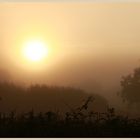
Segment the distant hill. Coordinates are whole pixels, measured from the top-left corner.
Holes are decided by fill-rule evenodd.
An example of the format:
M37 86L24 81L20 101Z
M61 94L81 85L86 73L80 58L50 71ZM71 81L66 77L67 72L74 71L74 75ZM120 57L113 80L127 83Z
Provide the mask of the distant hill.
M24 112L29 111L32 109L36 112L38 112L43 111L41 112L50 111L58 111L63 112L70 111L70 110L81 106L86 100L90 95L92 95L94 99L94 101L89 104L89 110L98 111L104 111L107 107L108 105L106 100L102 97L96 94L90 94L89 94L82 90L69 87L61 87L53 86L41 85L35 84L37 85L32 85L26 88L24 88L15 84L6 82L1 82L0 85L0 95L1 99L0 104L0 112L6 112L11 111Z

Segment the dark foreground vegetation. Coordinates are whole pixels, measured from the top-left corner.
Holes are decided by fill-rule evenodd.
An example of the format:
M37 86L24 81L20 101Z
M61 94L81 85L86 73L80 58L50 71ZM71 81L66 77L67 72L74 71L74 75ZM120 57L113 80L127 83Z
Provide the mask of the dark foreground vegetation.
M140 137L140 118L134 114L135 118L131 118L125 114L121 115L113 108L109 108L108 102L102 97L96 94L89 94L79 89L68 88L60 87L50 87L46 85L33 85L29 87L25 88L16 85L12 83L2 82L0 84L0 113L0 132L0 137ZM121 86L122 88L119 94L122 98L124 102L128 104L132 109L136 109L139 114L140 102L140 68L135 69L133 74L123 77L121 81ZM10 110L15 110L13 111L9 113Z
M62 116L57 112L58 113L51 112L49 111L45 113L41 113L41 112L36 114L32 111L29 112L24 114L18 115L17 115L13 112L12 111L9 115L3 114L0 115L0 137L140 137L140 119L130 119L126 117L115 115L114 109L113 108L109 108L106 113L89 112L83 113L83 112L85 108L81 108L68 112L63 116Z

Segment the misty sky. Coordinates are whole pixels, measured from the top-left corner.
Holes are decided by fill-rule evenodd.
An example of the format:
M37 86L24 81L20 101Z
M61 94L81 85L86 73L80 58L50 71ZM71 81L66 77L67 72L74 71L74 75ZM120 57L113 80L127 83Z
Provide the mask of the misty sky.
M79 2L71 3L64 3L60 2L56 3L21 3L16 3L1 3L0 6L0 55L0 62L1 64L0 69L10 74L13 80L25 82L44 82L50 84L79 87L91 91L99 91L113 89L118 86L122 75L125 75L132 71L135 67L139 66L140 61L140 15L140 4L131 3L77 3ZM26 38L34 37L34 36L43 38L53 50L48 58L45 62L45 64L35 65L34 66L27 64L21 60L21 55L19 50ZM35 69L39 67L41 69Z

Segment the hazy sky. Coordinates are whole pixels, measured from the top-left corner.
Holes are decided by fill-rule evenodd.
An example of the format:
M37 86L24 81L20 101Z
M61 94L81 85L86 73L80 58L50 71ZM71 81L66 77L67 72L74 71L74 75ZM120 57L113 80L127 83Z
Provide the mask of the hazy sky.
M140 4L131 3L77 3L79 2L71 3L65 3L61 2L55 3L16 3L1 3L0 6L0 53L1 69L7 70L15 80L32 81L46 82L52 84L80 87L92 91L97 90L114 88L119 83L121 76L131 72L135 67L139 66L140 52ZM38 38L42 38L47 42L48 46L52 51L47 59L40 64L29 64L23 61L19 51L23 43L30 38Z

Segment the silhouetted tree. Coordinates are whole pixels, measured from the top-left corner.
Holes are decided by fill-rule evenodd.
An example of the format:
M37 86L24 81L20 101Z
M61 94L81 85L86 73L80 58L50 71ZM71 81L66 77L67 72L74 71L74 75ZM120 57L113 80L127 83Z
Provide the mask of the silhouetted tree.
M78 111L82 110L83 111L89 110L100 111L100 112L106 110L108 104L107 100L103 97L99 95L95 94L90 94L81 89L77 89L69 87L64 87L52 86L36 84L25 88L13 83L5 82L0 82L0 97L2 97L2 103L0 100L1 105L0 106L0 111L4 111L5 112L10 111L14 109L17 112L26 111L30 111L32 107L32 110L33 108L35 112L40 112L53 111L58 110L63 113L67 112L68 109L72 110L78 106ZM94 102L91 101L95 98ZM81 101L86 100L84 103ZM94 97L92 99L91 95L92 96Z
M124 100L126 100L131 103L136 103L140 102L140 68L137 68L135 69L133 74L130 74L126 76L122 77L121 85L122 87L121 95Z

